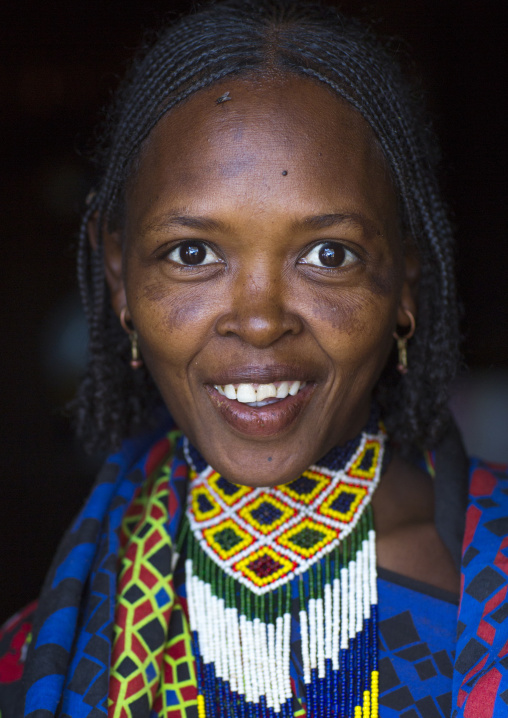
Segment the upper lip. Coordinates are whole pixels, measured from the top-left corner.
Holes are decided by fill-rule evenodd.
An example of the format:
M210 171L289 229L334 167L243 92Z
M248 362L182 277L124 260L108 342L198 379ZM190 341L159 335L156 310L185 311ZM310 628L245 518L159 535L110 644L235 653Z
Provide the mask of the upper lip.
M234 367L225 367L215 373L206 380L205 383L215 385L223 386L229 384L239 384L243 383L262 384L267 384L279 381L311 381L315 372L304 366L299 366L292 364L279 364L261 365L258 364L254 365L246 365Z

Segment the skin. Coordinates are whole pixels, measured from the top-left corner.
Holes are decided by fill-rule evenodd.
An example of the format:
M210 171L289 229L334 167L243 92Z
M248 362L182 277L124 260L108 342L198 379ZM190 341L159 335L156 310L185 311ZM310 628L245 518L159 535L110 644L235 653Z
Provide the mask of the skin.
M104 236L106 273L116 314L127 304L129 318L138 333L142 355L173 417L211 465L231 481L256 487L288 483L333 447L358 434L367 418L373 389L392 349L394 329L402 331L410 325L405 309L416 315L417 263L401 237L396 196L382 152L368 124L353 109L322 86L298 77L270 77L260 81L232 79L199 92L163 117L144 144L135 174L128 186L124 227ZM396 458L386 473L374 500L380 565L425 580L453 589L451 560L433 528L432 487L427 477ZM259 410L220 397L213 385L246 382L265 383L283 379L308 381L299 395ZM206 256L206 264L190 266L181 263L180 245L189 241ZM324 267L318 252L329 241L341 265ZM432 547L431 571L427 571L428 547ZM228 92L229 101L217 104L216 99ZM422 546L422 525L428 534Z

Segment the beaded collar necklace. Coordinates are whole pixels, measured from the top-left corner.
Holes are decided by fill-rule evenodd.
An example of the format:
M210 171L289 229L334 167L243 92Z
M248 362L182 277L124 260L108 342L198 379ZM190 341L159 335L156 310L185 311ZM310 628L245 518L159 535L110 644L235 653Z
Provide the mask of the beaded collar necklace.
M197 673L199 718L240 716L244 718L291 718L295 706L290 677L290 646L299 627L307 717L378 718L377 609L376 558L371 499L387 460L385 449L386 433L376 416L372 416L361 436L335 449L291 483L271 488L252 488L232 484L216 473L187 441L184 451L191 469L186 518L187 559L185 565L188 608ZM291 621L295 611L300 621Z

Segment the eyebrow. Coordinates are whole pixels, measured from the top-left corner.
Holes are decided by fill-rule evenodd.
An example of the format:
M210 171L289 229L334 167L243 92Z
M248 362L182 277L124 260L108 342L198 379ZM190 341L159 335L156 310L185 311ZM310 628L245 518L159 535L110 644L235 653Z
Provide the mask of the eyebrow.
M297 226L302 225L310 229L317 230L329 228L335 225L348 223L357 225L368 234L375 232L375 226L373 222L360 213L332 213L307 217L296 223Z
M142 233L166 231L172 227L185 227L205 232L225 232L229 229L227 224L209 217L184 215L177 212L172 212L154 219L143 228ZM309 216L297 220L293 223L294 229L306 229L317 230L324 229L341 224L355 224L368 234L375 233L375 226L373 222L360 213L330 213Z
M158 217L143 227L143 234L150 232L162 232L167 230L174 226L182 227L186 227L200 231L208 232L217 231L223 231L227 228L224 223L210 218L198 216L189 216L176 213L171 213Z

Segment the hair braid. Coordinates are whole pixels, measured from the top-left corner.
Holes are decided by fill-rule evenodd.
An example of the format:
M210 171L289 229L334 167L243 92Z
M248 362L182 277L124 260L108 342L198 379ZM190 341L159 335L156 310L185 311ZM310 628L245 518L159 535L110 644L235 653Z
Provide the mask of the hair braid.
M403 231L418 250L421 266L417 330L407 349L411 371L402 378L395 370L395 362L389 362L376 388L392 435L404 446L436 442L447 420L448 387L458 364L458 314L454 281L452 232L435 176L436 144L415 92L407 85L397 64L367 29L332 10L298 0L223 0L164 29L151 47L144 48L118 92L110 115L103 146L97 152L103 178L85 211L79 237L78 254L78 280L91 334L89 367L76 402L79 431L89 448L110 448L149 421L160 398L152 380L145 368L133 373L128 365L128 340L110 306L105 283L102 255L102 227L121 228L126 184L143 143L163 115L196 92L229 76L255 74L270 68L300 75L326 85L363 115L377 137L388 164L399 199ZM87 239L87 224L93 216L97 224L97 247L92 250Z

